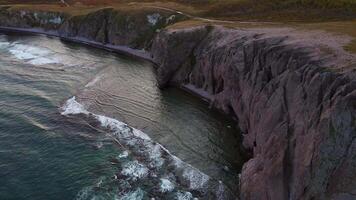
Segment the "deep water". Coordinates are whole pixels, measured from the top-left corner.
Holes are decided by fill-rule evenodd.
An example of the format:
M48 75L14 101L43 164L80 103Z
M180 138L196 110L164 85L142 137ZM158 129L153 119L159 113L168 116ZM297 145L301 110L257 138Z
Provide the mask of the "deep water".
M208 104L185 92L173 88L162 91L156 87L154 66L150 63L125 57L112 53L43 36L2 33L0 39L0 199L12 200L113 199L187 199L200 198L231 199L236 192L238 176L243 160L240 153L240 146L236 124L215 111L209 109Z

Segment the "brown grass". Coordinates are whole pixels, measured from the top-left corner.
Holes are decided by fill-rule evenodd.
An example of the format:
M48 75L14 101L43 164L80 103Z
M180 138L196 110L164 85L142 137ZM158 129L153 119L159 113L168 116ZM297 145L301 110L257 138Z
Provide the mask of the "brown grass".
M290 26L306 30L323 30L337 34L348 35L355 38L351 43L345 46L345 49L356 54L356 0L188 0L162 0L158 1L152 0L142 0L138 2L131 0L66 0L72 5L69 7L63 7L58 0L0 0L0 4L14 4L11 9L24 9L41 10L59 12L64 12L70 15L83 15L105 7L111 7L118 10L131 12L136 11L141 11L145 9L156 9L153 7L163 7L181 11L196 16L225 20L236 21L237 23L222 23L214 22L214 24L218 24L233 28L244 27ZM193 19L172 25L171 28L179 28L210 24L211 22ZM272 24L258 23L238 23L240 21L272 21Z
M308 30L322 30L333 33L334 34L352 36L350 37L354 38L350 43L344 46L345 50L356 54L356 20L351 20L353 21L342 21L332 22L312 23L307 23L295 24L294 26L301 29Z
M235 20L252 20L275 21L319 21L342 20L349 20L356 19L356 0L157 0L143 0L139 1L133 0L67 0L71 5L94 6L100 7L107 6L112 6L116 7L131 3L135 3L135 5L148 5L160 6L179 10L191 14L204 17ZM0 4L44 4L42 3L60 5L59 0L0 0Z

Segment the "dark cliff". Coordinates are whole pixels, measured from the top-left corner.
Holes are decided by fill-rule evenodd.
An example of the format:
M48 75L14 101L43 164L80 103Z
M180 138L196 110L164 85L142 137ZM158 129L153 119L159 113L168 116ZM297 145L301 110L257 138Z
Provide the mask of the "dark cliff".
M122 45L138 49L144 48L151 51L154 62L158 65L157 74L159 87L175 86L187 89L209 100L214 107L237 118L244 137L243 145L252 152L252 157L244 166L241 173L240 199L356 199L356 85L355 72L342 73L330 67L336 64L328 57L319 52L320 48L302 44L287 33L274 34L264 30L244 29L229 29L217 26L203 26L178 29L164 28L184 18L178 14L164 11L151 10L143 12L122 12L111 9L106 9L79 16L69 16L61 13L24 11L14 11L8 8L2 8L0 12L0 25L4 27L29 28L38 28L46 32L53 32L63 37L76 38L112 45Z
M59 12L49 12L29 10L21 10L9 7L0 7L0 26L5 27L22 28L33 29L37 31L51 33L58 36L66 38L71 38L97 42L102 44L124 46L137 49L142 49L149 48L154 35L159 31L169 25L185 19L183 15L173 12L155 9L133 10L117 10L110 8L102 9L85 14L72 16L68 14Z
M354 75L337 73L328 68L328 60L314 54L317 49L301 45L286 36L269 34L259 30L232 30L220 27L209 27L169 30L162 32L156 37L152 47L152 53L158 65L158 80L161 87L172 85L189 89L210 99L213 106L225 112L236 116L244 137L244 146L253 151L253 157L243 166L240 190L242 199L327 199L356 198L356 111L356 81Z

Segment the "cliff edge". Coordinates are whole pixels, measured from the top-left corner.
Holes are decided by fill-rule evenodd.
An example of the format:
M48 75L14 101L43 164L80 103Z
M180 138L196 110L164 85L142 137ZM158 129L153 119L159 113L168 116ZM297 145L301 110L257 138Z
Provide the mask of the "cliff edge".
M244 146L253 152L253 157L243 166L240 187L241 199L356 199L356 139L356 81L354 72L337 73L334 65L343 63L321 51L315 44L308 43L308 36L302 42L292 30L274 29L229 29L217 26L203 26L193 28L172 29L161 32L155 39L152 48L154 59L158 64L158 82L163 87L172 85L185 88L210 99L212 105L228 114L236 116L244 137Z

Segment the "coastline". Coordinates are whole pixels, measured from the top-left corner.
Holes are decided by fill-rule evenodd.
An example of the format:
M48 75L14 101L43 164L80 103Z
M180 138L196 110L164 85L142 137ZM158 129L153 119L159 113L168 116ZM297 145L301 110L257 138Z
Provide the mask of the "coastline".
M42 29L37 28L22 28L8 27L0 26L0 32L2 31L31 34L48 36L51 37L55 37L66 41L89 46L95 48L101 49L112 52L131 57L132 58L144 60L152 63L157 70L158 64L154 60L149 52L135 49L125 46L112 45L102 44L98 42L88 40L84 38L80 38L76 37L77 38L62 36L54 31L46 31ZM216 108L212 104L214 99L212 95L210 95L206 92L200 90L196 88L190 84L181 86L177 87L177 88L190 94L194 96L207 103L209 108L217 111L225 115L235 121L239 121L233 114L228 114L221 110Z
M104 44L97 42L78 37L69 37L63 36L59 34L55 31L46 31L42 29L36 28L20 28L10 27L0 26L0 31L23 33L42 35L53 37L56 37L63 40L76 43L85 45L117 53L127 56L131 57L148 61L154 64L156 64L150 55L150 53L146 51L142 50L133 49L129 47L125 46L114 45Z

